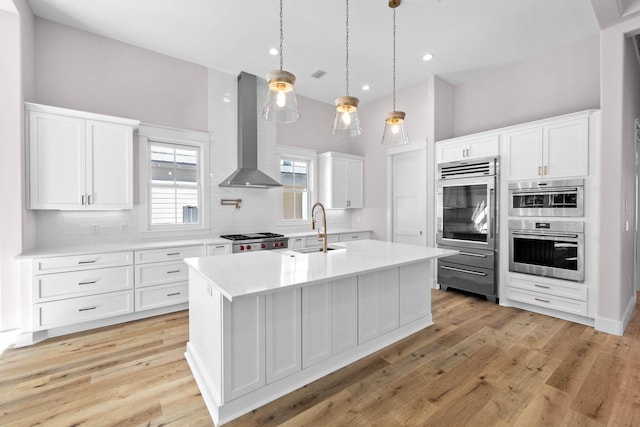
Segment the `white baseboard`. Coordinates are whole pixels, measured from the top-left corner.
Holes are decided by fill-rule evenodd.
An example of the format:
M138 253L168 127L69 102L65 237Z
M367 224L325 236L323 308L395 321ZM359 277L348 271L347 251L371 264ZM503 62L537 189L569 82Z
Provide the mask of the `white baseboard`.
M596 316L595 321L595 328L596 330L615 335L621 336L623 335L632 314L635 308L636 302L636 293L634 292L632 297L629 301L621 320L608 319Z

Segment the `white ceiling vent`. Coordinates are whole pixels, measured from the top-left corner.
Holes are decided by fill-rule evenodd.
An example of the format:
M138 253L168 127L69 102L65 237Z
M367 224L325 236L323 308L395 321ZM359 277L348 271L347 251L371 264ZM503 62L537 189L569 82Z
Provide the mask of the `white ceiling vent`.
M320 70L315 71L311 76L316 79L319 79L323 77L326 73L326 71L322 70L318 69Z

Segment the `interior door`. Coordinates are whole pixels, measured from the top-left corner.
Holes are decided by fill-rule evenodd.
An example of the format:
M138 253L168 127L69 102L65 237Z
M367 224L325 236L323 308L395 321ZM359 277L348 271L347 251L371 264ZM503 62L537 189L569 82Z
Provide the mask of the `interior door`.
M427 241L426 214L427 205L426 172L427 158L426 147L417 150L394 154L392 160L392 238L394 242L426 246Z

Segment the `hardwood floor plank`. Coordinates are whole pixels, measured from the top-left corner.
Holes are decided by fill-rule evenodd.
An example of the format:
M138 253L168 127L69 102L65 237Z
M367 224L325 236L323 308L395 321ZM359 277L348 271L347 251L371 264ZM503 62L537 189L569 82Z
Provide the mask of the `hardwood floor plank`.
M417 426L637 426L640 422L640 306L636 307L623 337L604 334L586 326L512 308L505 308L464 293L432 291L434 325L231 422L228 426ZM209 426L213 424L184 357L185 346L188 339L188 311L176 313L52 339L26 348L6 350L0 357L0 425L21 427L30 425L63 426Z

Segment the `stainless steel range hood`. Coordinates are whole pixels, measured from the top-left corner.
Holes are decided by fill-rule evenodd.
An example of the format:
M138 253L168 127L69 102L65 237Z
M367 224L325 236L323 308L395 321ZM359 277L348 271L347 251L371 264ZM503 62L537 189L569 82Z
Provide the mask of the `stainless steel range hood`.
M257 101L257 76L242 71L238 76L238 169L222 182L218 186L225 187L264 188L279 187L283 185L257 169L258 146L258 134L257 130L258 124Z

